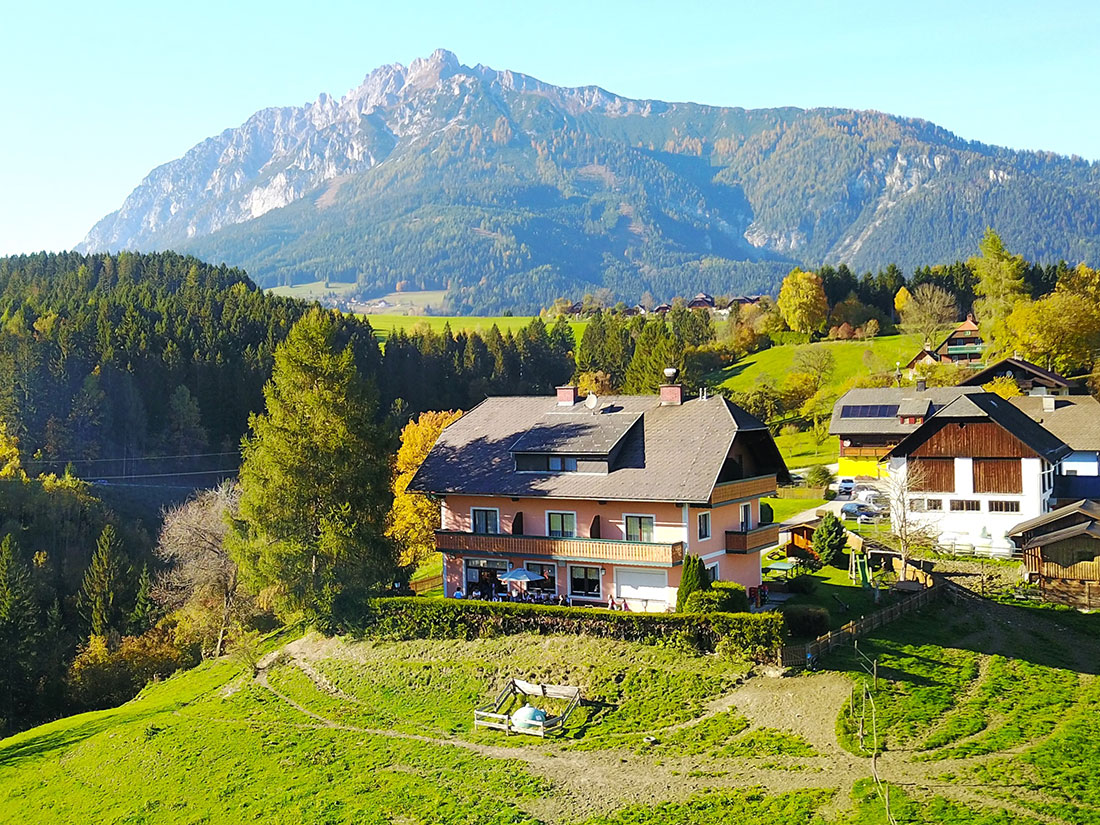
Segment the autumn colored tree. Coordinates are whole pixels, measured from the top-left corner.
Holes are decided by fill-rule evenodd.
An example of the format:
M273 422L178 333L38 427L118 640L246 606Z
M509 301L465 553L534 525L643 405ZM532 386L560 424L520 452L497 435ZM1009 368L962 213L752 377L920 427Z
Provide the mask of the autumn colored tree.
M1005 399L1021 396L1022 393L1016 381L1010 376L1001 375L996 377L989 382L983 385L983 389L988 392L993 393Z
M819 332L828 317L828 304L821 277L814 273L795 268L787 275L782 284L778 300L778 306L783 319L793 331L803 333Z
M956 321L958 316L958 308L954 296L945 289L930 283L922 283L915 288L900 311L902 329L906 332L920 335L922 342L936 343L934 339L944 327Z
M1081 295L1061 288L1037 301L1019 300L1005 321L1006 346L1020 353L1023 358L1060 373L1072 375L1090 371L1095 355L1100 345L1100 313L1096 304Z
M1025 261L1021 255L1010 255L1000 238L992 229L988 229L979 246L981 255L969 259L968 265L977 277L975 309L983 337L990 352L1003 352L1007 349L1009 336L1006 326L1008 317L1012 312L1017 302L1028 297L1024 282Z
M429 411L421 414L417 419L406 424L401 433L401 444L396 456L393 490L394 499L389 515L386 535L393 539L399 550L399 563L403 566L416 564L428 558L435 550L434 531L440 527L440 508L438 503L421 494L407 491L408 485L443 430L462 415L461 411Z

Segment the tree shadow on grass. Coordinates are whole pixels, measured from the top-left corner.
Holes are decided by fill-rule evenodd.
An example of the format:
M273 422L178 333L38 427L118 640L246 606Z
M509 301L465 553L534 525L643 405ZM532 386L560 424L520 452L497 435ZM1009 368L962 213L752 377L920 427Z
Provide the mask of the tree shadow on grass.
M32 730L11 737L6 745L0 745L0 767L6 767L47 755L52 752L66 749L109 729L116 729L121 725L164 714L164 707L155 707L143 712L126 714L122 717L109 711L96 712L93 718L75 723L71 720L63 720L44 727L51 728L66 725L59 729L50 729L37 733Z

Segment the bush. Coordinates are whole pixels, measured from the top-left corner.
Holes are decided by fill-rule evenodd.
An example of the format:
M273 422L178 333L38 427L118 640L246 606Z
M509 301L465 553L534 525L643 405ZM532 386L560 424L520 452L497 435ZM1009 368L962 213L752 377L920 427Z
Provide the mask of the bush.
M826 466L822 465L818 465L811 468L806 475L806 486L818 488L827 487L834 482L835 478L832 472L828 470Z
M759 506L760 508L760 524L769 524L773 522L774 514L771 504L761 501Z
M813 577L806 575L801 575L792 579L787 582L787 592L794 594L804 594L808 595L814 593L817 588L817 582Z
M811 333L801 333L792 331L770 332L770 337L773 344L777 346L786 345L796 345L807 344L811 342L812 337Z
M179 669L195 664L194 659L174 645L166 632L155 629L136 637L124 637L116 650L110 650L105 637L93 635L82 648L70 666L68 677L68 688L74 703L86 709L96 709L118 705L131 699L150 681L167 676Z
M801 561L803 565L812 572L820 570L823 565L820 559L812 549L793 546L788 549L788 555Z
M744 658L760 661L771 661L781 645L784 634L783 618L777 613L717 613L671 614L615 612L600 609L414 597L392 597L372 600L363 630L371 635L394 640L421 639L477 639L489 635L544 634L574 634L652 644L665 642L684 630L695 639L700 650L713 651L720 640L726 639L725 650L739 650Z
M830 614L825 608L809 605L790 605L783 610L784 617L788 628L792 636L803 638L816 638L830 631Z
M748 597L744 587L735 583L721 582L714 582L709 590L698 590L690 594L685 603L684 613L747 613L749 609Z

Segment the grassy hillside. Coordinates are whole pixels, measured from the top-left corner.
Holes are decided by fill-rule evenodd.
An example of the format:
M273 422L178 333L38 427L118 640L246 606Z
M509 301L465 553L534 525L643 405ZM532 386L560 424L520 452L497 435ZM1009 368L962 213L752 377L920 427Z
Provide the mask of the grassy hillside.
M897 362L904 366L921 347L920 335L895 335L876 338L869 341L829 341L804 345L777 346L749 356L725 369L721 378L721 386L736 391L748 391L760 379L766 377L779 386L790 371L797 352L805 348L823 348L831 352L835 359L835 370L828 385L837 390L854 377L874 371L894 370Z
M334 640L311 634L284 644L265 659L255 678L230 661L210 663L155 685L121 708L64 719L0 741L0 822L271 823L613 823L885 825L888 819L869 776L867 741L861 751L851 698L853 684L865 678L852 656L838 653L822 672L788 679L744 678L746 667L714 656L695 656L678 648L560 636L448 641L391 642ZM1096 628L1077 628L1053 613L991 605L986 611L945 606L881 630L860 648L879 659L878 725L888 752L878 763L898 821L961 823L1080 823L1100 821L1100 798L1092 779L1100 765ZM581 685L588 701L560 740L471 731L472 707L487 701L510 675Z
M488 317L466 316L421 316L394 314L373 314L366 316L381 340L385 340L392 330L408 330L418 325L425 325L436 331L441 331L448 323L453 332L467 331L488 332L495 323L503 334L520 329L528 325L535 316L506 316ZM579 341L587 322L583 321L570 322L575 338Z

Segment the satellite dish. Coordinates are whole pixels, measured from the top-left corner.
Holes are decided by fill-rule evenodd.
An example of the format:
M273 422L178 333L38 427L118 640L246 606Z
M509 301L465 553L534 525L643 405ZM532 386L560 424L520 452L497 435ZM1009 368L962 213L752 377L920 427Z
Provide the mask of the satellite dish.
M666 378L670 380L674 379L679 371L673 367L669 367L664 369L663 373Z
M585 397L584 405L590 410L596 410L600 402L598 397L595 393L590 393Z

